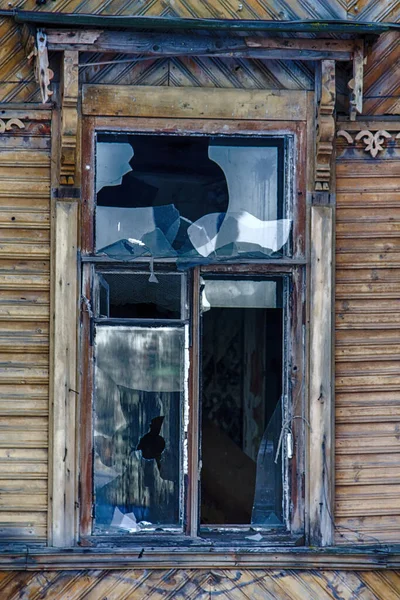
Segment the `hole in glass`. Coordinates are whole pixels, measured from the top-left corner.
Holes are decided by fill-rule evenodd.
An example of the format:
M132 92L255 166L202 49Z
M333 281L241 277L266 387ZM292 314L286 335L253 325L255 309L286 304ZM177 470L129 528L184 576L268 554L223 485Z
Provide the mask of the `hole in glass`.
M123 136L106 134L98 136L96 178L97 199L96 220L96 252L120 259L146 257L184 259L192 263L216 261L242 257L262 258L282 255L289 238L291 222L283 203L283 142L278 140L234 138L220 138L142 135Z
M94 441L95 533L124 530L134 532L157 526L178 526L181 522L181 481L180 464L182 453L181 426L181 410L184 394L184 330L171 327L126 327L101 325L96 328L95 343L96 357L94 415Z

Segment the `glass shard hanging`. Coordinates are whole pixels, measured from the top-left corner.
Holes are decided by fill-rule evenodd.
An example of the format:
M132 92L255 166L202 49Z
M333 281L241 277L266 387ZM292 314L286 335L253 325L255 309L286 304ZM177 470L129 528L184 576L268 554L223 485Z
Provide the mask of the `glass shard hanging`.
M98 136L96 180L97 197L96 216L96 253L120 260L133 260L139 258L167 258L177 261L180 265L222 261L243 258L277 257L288 254L291 228L291 215L284 201L283 186L283 142L258 138L209 138L201 136L125 135L102 134Z

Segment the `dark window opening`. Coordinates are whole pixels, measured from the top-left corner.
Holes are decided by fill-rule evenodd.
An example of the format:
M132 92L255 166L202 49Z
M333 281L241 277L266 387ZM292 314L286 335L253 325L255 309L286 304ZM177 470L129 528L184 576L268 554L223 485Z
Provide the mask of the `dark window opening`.
M119 260L146 257L183 260L192 264L247 257L253 258L278 257L286 253L291 227L291 218L283 200L284 175L283 162L284 145L282 139L204 137L200 136L142 135L128 135L104 134L98 136L96 176L97 203L96 214L96 251Z
M126 272L103 272L99 275L100 297L100 316L104 317L122 319L180 319L185 317L186 307L186 279L181 273L162 273L156 272L132 273Z
M202 357L202 425L201 520L202 525L225 525L229 524L282 525L282 464L280 456L275 461L282 420L282 405L280 401L282 394L283 366L282 362L283 340L282 281L276 280L209 279L205 281L203 296Z

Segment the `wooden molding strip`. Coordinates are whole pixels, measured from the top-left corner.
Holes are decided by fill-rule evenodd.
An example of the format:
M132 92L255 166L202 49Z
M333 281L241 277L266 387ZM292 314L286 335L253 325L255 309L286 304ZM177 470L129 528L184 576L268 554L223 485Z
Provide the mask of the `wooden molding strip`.
M202 548L154 547L145 548L141 545L128 548L115 548L108 550L88 548L78 548L57 551L43 548L30 548L28 553L22 549L11 552L2 552L0 556L0 570L26 570L30 571L48 569L119 569L136 567L141 569L162 568L215 568L309 569L383 570L400 568L400 547L383 544L378 549L348 548L340 547L323 549L319 551L303 548L279 549L275 548L256 552L253 548L237 549L207 546Z

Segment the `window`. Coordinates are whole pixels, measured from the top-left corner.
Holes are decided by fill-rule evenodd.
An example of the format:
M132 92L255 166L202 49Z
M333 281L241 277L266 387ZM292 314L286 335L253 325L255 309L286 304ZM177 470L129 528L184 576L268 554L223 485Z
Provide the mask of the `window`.
M98 131L95 136L95 170L91 202L84 215L86 250L83 254L83 323L84 391L90 429L86 434L83 451L86 497L83 510L84 533L95 536L126 536L164 534L233 536L257 542L270 536L301 532L303 524L299 498L305 494L299 473L303 459L302 424L293 420L294 412L303 411L303 280L304 208L300 194L294 199L292 173L296 139L294 134L201 134L122 132Z

